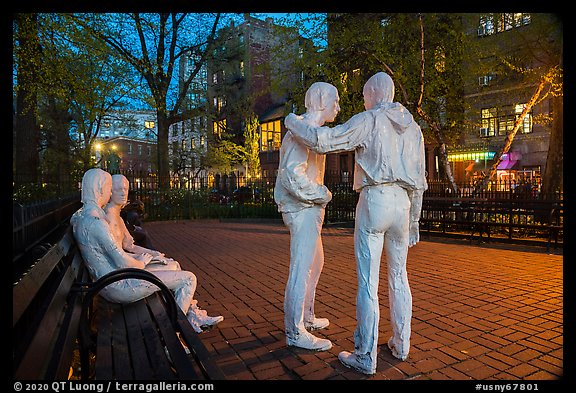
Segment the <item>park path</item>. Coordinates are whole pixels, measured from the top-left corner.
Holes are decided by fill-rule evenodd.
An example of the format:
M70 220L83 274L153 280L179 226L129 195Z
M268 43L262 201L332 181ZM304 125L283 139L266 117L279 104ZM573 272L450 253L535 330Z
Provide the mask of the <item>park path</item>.
M413 299L412 338L409 358L403 362L392 357L386 345L390 333L386 265L383 257L379 290L380 302L379 349L377 373L367 377L343 366L336 357L341 350L353 351L356 279L352 229L325 227L323 233L325 264L317 289L316 316L329 318L331 326L314 334L332 340L333 348L326 352L313 352L286 346L283 330L283 298L289 263L289 232L281 222L199 220L152 222L144 224L156 248L179 261L184 269L194 272L199 279L195 298L210 315L222 315L226 318L217 327L200 335L229 380L514 380L561 380L563 372L563 253L548 254L543 250L517 246L509 247L425 238L408 252L408 271Z

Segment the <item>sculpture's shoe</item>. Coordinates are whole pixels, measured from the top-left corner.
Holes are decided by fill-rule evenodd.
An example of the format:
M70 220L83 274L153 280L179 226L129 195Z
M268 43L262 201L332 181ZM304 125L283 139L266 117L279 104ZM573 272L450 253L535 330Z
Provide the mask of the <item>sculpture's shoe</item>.
M326 318L314 318L314 320L310 322L305 322L305 328L308 329L313 330L317 330L325 328L329 326L329 320Z
M215 325L223 320L223 316L213 316L215 317L208 316L206 310L201 309L194 304L189 309L187 313L187 318L194 329L198 333L202 333L203 329Z
M200 325L202 327L206 327L213 326L224 320L224 317L222 316L213 316L215 317L206 316L202 321Z
M292 346L298 347L311 350L320 351L324 351L328 350L333 346L330 340L325 339L317 337L306 331L300 333L297 339L293 339L287 338L287 345Z
M403 361L407 359L408 357L408 352L404 353L402 353L398 350L396 345L394 344L393 337L390 337L387 344L392 353L393 356Z
M195 314L193 311L189 310L186 316L191 325L196 333L200 333L203 332L203 331L200 325L198 324L196 315Z
M376 370L376 367L371 365L372 361L367 358L362 360L358 355L347 351L343 351L339 353L338 358L343 365L347 367L352 368L362 373L370 375L375 374Z

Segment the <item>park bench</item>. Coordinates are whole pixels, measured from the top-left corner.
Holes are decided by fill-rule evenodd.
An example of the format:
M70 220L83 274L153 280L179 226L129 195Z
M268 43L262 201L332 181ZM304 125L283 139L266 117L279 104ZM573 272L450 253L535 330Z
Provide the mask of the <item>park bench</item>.
M506 239L512 241L513 237L521 240L527 233L537 234L541 240L541 244L546 243L548 252L553 244L556 249L563 233L563 201L554 202L542 200L470 198L428 197L423 200L423 213L420 220L421 230L429 235L434 229L443 233L459 233L469 238L471 243L477 234L479 241L491 241L493 233L507 234ZM500 240L504 239L500 235Z
M62 238L13 286L13 375L15 380L65 380L69 378L87 380L168 380L172 379L191 380L224 379L224 375L176 303L171 291L154 275L141 269L120 269L93 282L89 277L70 227ZM97 294L108 284L126 278L147 280L157 285L160 290L140 301L122 305L109 302ZM80 364L81 374L77 377L73 371L72 364Z

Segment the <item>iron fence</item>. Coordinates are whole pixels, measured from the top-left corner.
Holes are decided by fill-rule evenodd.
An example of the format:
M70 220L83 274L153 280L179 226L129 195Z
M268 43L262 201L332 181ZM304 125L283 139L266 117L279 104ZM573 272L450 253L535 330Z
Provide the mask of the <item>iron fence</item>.
M473 184L458 184L459 193L453 193L446 182L432 181L424 195L421 223L421 231L425 234L434 234L505 239L509 241L530 240L563 245L563 197L562 193L549 196L540 194L540 183L518 184L509 181L491 182L480 192L473 194ZM170 189L160 189L158 178L155 174L124 172L130 183L130 201L140 199L145 204L145 221L185 219L267 218L282 219L273 199L276 178L250 178L236 174L209 176L180 176L169 179ZM39 244L59 225L66 221L74 211L80 207L79 191L68 197L40 203L13 203L13 259ZM358 195L353 189L352 177L330 173L325 176L325 184L332 193L332 199L326 208L325 223L353 223Z

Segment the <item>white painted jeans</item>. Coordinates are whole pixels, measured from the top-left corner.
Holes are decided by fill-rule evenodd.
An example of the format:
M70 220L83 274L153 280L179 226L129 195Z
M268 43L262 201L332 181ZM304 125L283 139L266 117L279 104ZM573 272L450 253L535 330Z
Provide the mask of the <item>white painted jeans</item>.
M388 273L390 315L392 330L392 342L400 353L408 355L410 343L412 308L412 298L407 276L406 263L408 249L410 201L406 190L395 184L383 184L381 185L364 187L360 193L356 211L355 232L354 237L358 284L356 316L357 326L354 333L355 347L355 354L375 368L377 353L379 317L378 285L382 251L385 244Z
M285 292L284 309L285 331L287 338L296 339L299 334L305 331L304 322L313 321L315 316L314 309L314 304L316 288L324 263L324 256L321 233L325 210L319 204L293 213L282 213L283 221L290 231L291 236L290 245L290 263L289 274Z

